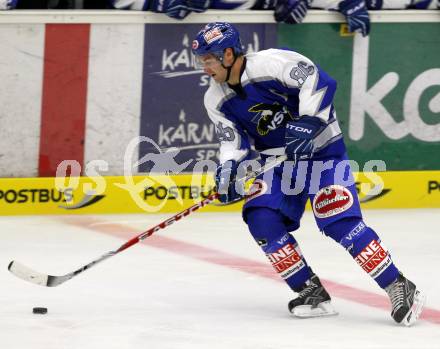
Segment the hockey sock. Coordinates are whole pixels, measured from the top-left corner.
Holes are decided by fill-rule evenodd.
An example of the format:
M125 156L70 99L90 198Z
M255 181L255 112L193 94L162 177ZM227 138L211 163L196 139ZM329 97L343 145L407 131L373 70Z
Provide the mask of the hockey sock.
M390 254L375 231L369 227L359 218L346 218L331 224L324 229L325 234L341 244L351 255L355 260L378 284L381 288L385 288L394 281L398 277L399 273L393 262Z
M262 249L277 272L287 283L292 290L298 292L305 283L312 275L310 270L301 252L295 239L286 230L282 214L272 209L258 207L250 209L246 213L246 221L252 235Z

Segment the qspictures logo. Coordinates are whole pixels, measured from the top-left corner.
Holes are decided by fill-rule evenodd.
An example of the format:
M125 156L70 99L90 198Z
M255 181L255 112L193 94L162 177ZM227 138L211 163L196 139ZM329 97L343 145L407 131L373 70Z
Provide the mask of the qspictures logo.
M143 136L133 138L127 145L124 156L124 175L119 182L107 183L101 172L108 171L109 164L102 160L93 160L87 163L85 168L81 170L81 166L76 160L65 160L58 166L55 186L57 190L64 193L67 188L73 188L73 192L59 207L66 209L81 209L102 201L108 185L114 186L107 191L109 195L113 195L113 189L118 193L114 194L125 201L128 193L134 204L140 209L146 212L160 212L169 202L172 207L184 206L184 200L203 201L215 192L212 174L217 170L217 163L209 159L195 162L191 174L184 174L194 160L188 160L184 162L178 160L179 148L170 148L163 150L153 139ZM348 160L340 161L326 161L316 160L312 162L304 161L294 165L298 167L294 172L292 161L285 161L276 178L282 182L274 188L286 195L298 195L305 190L310 194L315 194L314 210L319 217L328 217L349 209L353 203L352 193L347 189L355 183L352 176L346 176L347 170L355 165ZM372 183L360 183L360 192L371 197L379 195L384 186L383 180L371 169L385 169L385 163L372 160L364 165L365 176ZM247 195L256 198L261 195L271 194L275 171L267 170L254 183ZM255 158L240 162L236 177L243 178L262 170L262 163ZM332 170L332 180L335 184L320 190L321 175ZM139 151L142 144L154 151L143 153ZM146 163L151 170L147 172L137 171ZM275 156L265 160L267 164L277 162ZM253 194L252 188L261 189ZM312 179L306 186L306 178ZM121 194L120 189L124 190L126 194ZM182 174L187 177L175 176ZM79 177L82 172L85 176Z
M81 180L81 165L75 160L64 160L58 165L54 184L55 190L65 194L62 204L58 205L59 208L67 210L75 210L87 207L95 204L105 198L104 194L106 186L106 182L96 169L103 170L108 169L108 164L101 160L93 160L84 168L85 180Z
M197 176L193 176L190 184L177 184L171 175L181 174L191 162L190 160L182 163L175 160L180 151L176 148L170 148L163 150L151 138L140 136L132 139L127 146L124 155L124 175L119 183L108 183L102 173L108 171L109 165L105 160L93 160L87 163L84 169L76 160L64 160L58 166L55 181L56 191L69 193L58 207L67 210L82 209L98 203L106 198L106 190L110 196L114 192L114 188L107 190L108 184L126 191L137 206L145 212L159 212L169 200L176 202L180 205L184 204L183 200L204 200L214 193L214 185L205 183L203 173L207 171L214 172L217 165L212 161L198 162L195 167L195 172L200 174ZM147 147L155 151L149 152L138 159L140 143L147 143ZM136 170L146 163L151 163L151 172L141 173Z

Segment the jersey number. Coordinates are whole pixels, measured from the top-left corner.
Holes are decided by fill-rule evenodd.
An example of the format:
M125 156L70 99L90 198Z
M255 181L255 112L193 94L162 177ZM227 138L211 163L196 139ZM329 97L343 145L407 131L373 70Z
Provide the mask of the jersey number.
M216 127L218 137L221 142L226 141L227 141L231 142L235 140L235 135L234 131L231 127L227 126L225 126L221 123L218 123Z

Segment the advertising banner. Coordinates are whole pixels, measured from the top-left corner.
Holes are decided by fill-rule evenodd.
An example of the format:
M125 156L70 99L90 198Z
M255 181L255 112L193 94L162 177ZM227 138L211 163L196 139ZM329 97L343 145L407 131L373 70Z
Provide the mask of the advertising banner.
M214 184L211 176L201 176L182 175L170 177L157 175L153 177L140 176L126 177L99 176L95 177L71 177L66 179L44 178L0 179L0 215L59 214L131 213L154 213L177 212L202 200L213 193ZM224 210L237 210L232 206L227 206ZM205 209L209 210L216 207L212 206Z
M212 175L186 175L167 176L163 175L123 177L124 176L71 177L66 179L44 178L0 179L0 215L63 214L165 213L181 211L201 201L214 192L214 186ZM363 172L355 175L356 186L362 206L366 208L378 209L389 208L415 208L440 207L440 171L398 171L396 172ZM242 202L233 205L223 206L209 205L202 210L208 212L220 212L241 211Z
M7 64L0 67L2 113L0 117L3 127L0 139L0 177L22 177L55 176L60 160L77 160L79 171L75 175L84 175L91 161L105 162L105 176L118 176L124 174L125 156L132 140L139 137L149 138L150 142L141 142L139 148L133 151L133 172L165 173L164 168L154 168L154 162L144 156L160 153L173 148L178 152L174 165L188 174L200 160L216 160L218 145L213 126L203 106L203 96L209 84L209 77L192 67L191 40L203 24L184 22L175 23L135 24L98 23L92 24L1 24L0 40L3 44L2 56ZM306 55L337 80L338 88L335 98L337 115L344 134L350 158L356 161L361 169L368 160L384 160L387 171L440 170L440 27L437 22L399 23L373 23L370 35L366 38L348 33L340 23L321 23L304 23L299 26L270 23L254 23L238 24L246 51L256 51L270 47L288 47ZM27 90L27 99L22 98L22 90ZM67 31L71 39L63 40Z
M388 170L440 170L440 164L440 58L440 26L436 23L374 23L370 35L366 38L341 31L339 24L322 24L312 23L299 26L279 25L279 45L289 47L307 56L337 80L338 86L335 102L336 109L350 157L362 165L368 160L377 159L385 161ZM325 45L320 44L325 39Z

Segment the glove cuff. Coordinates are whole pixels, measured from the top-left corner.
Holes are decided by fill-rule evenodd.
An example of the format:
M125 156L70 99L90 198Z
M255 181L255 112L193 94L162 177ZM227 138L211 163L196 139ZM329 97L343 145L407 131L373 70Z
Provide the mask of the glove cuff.
M306 116L301 117L298 121L291 121L286 124L286 128L288 133L294 134L297 138L310 139L315 137L315 136L325 124L322 120L317 117Z

